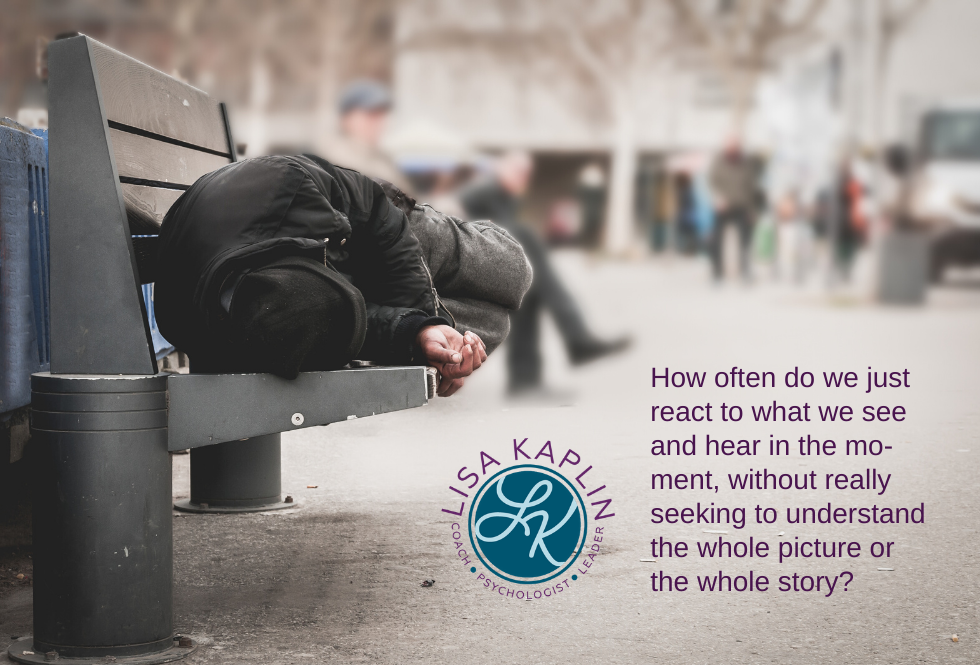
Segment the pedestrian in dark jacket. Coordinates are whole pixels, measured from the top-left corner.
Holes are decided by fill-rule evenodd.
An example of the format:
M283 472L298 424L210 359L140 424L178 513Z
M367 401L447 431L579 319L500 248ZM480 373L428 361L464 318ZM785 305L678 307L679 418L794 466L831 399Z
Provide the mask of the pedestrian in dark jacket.
M475 183L462 193L461 200L469 218L475 220L488 219L500 226L515 237L524 250L534 272L531 287L517 311L511 311L511 331L508 349L509 390L513 395L541 389L543 363L540 347L540 320L543 309L550 311L564 340L571 361L575 364L582 364L624 349L630 341L625 337L610 341L600 339L590 332L577 305L551 264L544 244L532 230L519 221L519 200L528 188L533 169L533 162L527 153L515 152L503 156L498 163L494 177Z
M336 369L355 358L387 364L431 364L443 375L439 394L451 395L486 358L486 347L476 334L456 331L436 292L405 214L388 200L378 182L313 156L270 156L236 162L202 177L171 206L160 231L159 275L156 284L156 312L162 334L190 356L195 372L271 372L291 379L303 370Z

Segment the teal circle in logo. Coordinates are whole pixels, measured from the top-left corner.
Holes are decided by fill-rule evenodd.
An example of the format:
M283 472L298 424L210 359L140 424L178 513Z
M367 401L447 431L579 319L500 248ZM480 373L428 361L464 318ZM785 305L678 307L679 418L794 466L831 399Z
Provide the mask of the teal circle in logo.
M527 464L510 467L492 476L479 490L471 503L468 521L470 540L474 551L486 567L500 577L514 583L529 584L544 582L560 575L572 565L584 545L587 528L587 517L584 503L576 488L559 473L542 466Z

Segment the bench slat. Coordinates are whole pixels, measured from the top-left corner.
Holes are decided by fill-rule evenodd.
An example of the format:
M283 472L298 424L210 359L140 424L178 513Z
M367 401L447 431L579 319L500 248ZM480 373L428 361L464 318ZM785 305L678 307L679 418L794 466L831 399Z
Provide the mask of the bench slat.
M134 235L154 235L158 233L164 217L171 206L183 192L182 190L166 189L123 183L122 187L130 231Z
M109 132L115 158L118 175L122 178L127 177L189 186L203 175L230 163L229 158L214 155L165 143L111 128Z
M167 75L98 42L91 40L91 45L102 94L107 119L115 121L225 154L230 152L219 104L202 91L172 78Z

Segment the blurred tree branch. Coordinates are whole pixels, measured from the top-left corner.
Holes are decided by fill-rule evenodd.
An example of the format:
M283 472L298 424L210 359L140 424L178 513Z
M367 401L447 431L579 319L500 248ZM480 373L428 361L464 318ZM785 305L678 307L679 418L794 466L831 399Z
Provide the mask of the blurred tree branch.
M636 153L637 89L642 73L676 63L678 54L705 54L724 75L733 101L733 126L741 133L759 79L785 51L807 44L814 35L814 25L827 0L619 0L615 2L596 3L583 0L540 0L532 4L505 0L474 2L447 2L443 0L413 0L414 15L425 18L405 27L396 47L402 50L429 50L451 59L453 52L482 52L517 75L529 76L536 67L541 73L534 82L559 94L560 83L552 73L556 70L575 77L577 96L597 104L612 121L610 144L612 157L606 247L615 252L628 245L631 224Z
M666 0L672 9L679 28L691 39L692 46L706 52L725 76L734 99L733 132L741 136L759 78L775 64L777 57L794 48L805 46L815 35L814 25L826 5L826 0L806 0L802 10L798 9L800 3L786 0L731 0L707 3L694 0Z
M879 67L884 67L888 61L894 41L907 27L914 16L928 4L929 0L908 0L903 3L896 4L891 0L879 0L881 4L880 11L880 28L881 34L879 44Z
M249 102L254 79L251 68L257 56L269 68L270 109L312 113L316 109L331 111L336 88L356 76L390 81L392 69L392 44L395 0L71 0L4 0L5 17L0 22L0 106L5 114L14 115L22 104L24 91L35 78L35 40L39 37L49 38L59 33L81 31L157 68L208 90L237 108Z
M402 25L404 35L396 44L401 51L433 51L449 59L455 51L486 53L500 66L518 75L533 76L536 84L561 96L563 81L574 80L573 94L578 98L572 107L584 111L590 103L597 106L612 122L610 149L612 160L608 198L606 248L616 253L629 245L632 223L637 152L635 135L637 88L641 73L665 66L675 42L663 0L621 0L599 4L585 0L540 0L532 4L505 0L474 2L447 2L440 0L416 0L413 13L430 19L415 25Z

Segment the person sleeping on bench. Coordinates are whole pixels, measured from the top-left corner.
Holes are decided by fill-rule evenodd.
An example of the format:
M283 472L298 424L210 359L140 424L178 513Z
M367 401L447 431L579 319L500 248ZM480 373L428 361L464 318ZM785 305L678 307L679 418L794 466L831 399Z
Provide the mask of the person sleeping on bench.
M428 364L440 372L439 395L453 395L508 334L508 311L517 309L531 282L531 268L518 242L506 231L489 222L465 223L418 204L393 186L310 155L260 157L233 163L199 178L170 208L160 229L155 304L160 331L177 348L190 356L194 372L229 373L267 372L293 379L302 371L339 369L355 359L390 365Z

